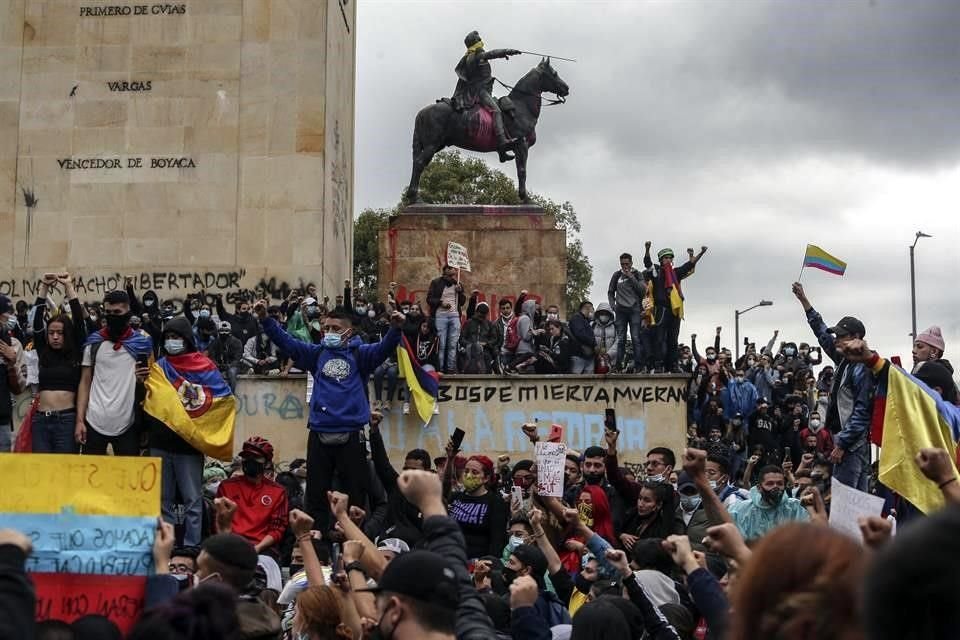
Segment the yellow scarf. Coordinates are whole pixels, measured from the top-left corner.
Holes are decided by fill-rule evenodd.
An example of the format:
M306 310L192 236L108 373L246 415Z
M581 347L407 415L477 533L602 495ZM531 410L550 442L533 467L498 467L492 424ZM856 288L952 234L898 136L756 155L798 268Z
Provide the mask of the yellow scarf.
M484 43L482 41L478 41L478 42L471 46L467 48L467 54L471 54L484 47Z

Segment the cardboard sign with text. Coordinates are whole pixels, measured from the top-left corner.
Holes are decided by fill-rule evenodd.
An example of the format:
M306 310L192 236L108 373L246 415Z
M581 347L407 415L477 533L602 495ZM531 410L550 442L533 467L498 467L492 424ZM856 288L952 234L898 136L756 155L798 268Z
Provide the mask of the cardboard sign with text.
M556 497L562 497L564 486L564 474L566 450L566 445L562 443L548 442L537 442L535 447L537 467L537 490L540 495Z
M36 615L38 620L57 619L69 622L84 615L97 614L111 618L126 634L143 611L147 576L153 569L152 548L160 508L161 460L151 457L89 456L35 454L9 454L0 457L0 474L6 481L0 496L0 522L31 537L34 549L26 564L37 591Z
M451 241L447 243L446 261L449 266L467 272L472 271L467 249L464 245Z
M831 500L829 520L830 526L861 541L862 536L858 523L859 517L881 516L884 504L884 499L858 490L843 484L834 477L831 481Z

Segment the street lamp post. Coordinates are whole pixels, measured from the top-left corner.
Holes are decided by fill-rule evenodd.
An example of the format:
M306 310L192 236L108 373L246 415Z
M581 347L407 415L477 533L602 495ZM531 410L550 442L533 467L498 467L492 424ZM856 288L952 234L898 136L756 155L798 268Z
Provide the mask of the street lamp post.
M765 306L772 306L774 302L767 300L761 300L760 302L741 311L735 309L735 362L739 360L740 352L739 327L739 320L740 316L755 308Z
M932 236L921 231L917 231L915 235L915 239L913 243L909 248L911 288L911 312L912 328L911 335L912 341L916 340L917 331L916 308L915 270L914 257L915 251L915 247L920 238L931 238Z

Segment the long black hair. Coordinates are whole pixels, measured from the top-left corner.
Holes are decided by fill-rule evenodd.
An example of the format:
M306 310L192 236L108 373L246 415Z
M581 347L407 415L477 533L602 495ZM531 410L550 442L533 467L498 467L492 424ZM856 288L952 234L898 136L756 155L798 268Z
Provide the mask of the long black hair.
M79 347L75 343L75 329L74 324L63 312L48 320L43 330L44 334L42 338L43 348L38 350L38 360L40 366L49 366L67 361L79 365L80 359ZM53 323L60 323L63 328L63 346L59 349L53 349L50 345L46 335ZM42 309L37 308L36 313L41 313Z

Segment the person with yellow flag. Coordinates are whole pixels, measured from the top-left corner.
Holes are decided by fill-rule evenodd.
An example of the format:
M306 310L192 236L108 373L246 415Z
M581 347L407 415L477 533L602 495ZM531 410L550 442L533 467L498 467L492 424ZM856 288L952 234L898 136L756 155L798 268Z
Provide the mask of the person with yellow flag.
M186 318L179 316L166 322L163 331L163 356L153 363L145 383L144 419L149 435L150 454L162 458L161 483L161 515L166 522L174 523L175 496L179 493L185 508L184 545L191 546L200 545L203 497L202 482L205 455L224 460L232 458L236 402L229 387L211 359L196 350L192 328Z
M678 363L678 341L681 322L684 316L684 298L680 282L694 273L697 263L707 251L707 246L702 246L699 254L694 254L693 249L688 249L688 262L675 268L673 264L674 252L669 248L662 249L657 253L658 264L654 265L650 255L651 244L648 240L645 244L644 265L644 276L651 285L653 290L654 311L653 328L654 336L652 342L655 364L655 372L681 373Z

